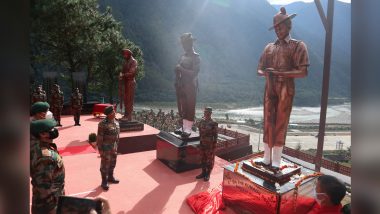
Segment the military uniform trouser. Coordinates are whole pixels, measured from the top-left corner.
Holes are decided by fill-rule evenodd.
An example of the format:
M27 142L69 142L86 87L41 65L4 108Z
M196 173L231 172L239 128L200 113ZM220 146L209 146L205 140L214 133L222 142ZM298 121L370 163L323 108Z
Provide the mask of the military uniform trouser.
M81 110L75 110L73 111L74 119L75 123L78 124L79 124L80 118Z
M37 195L40 194L38 191L33 188L32 205L31 213L34 214L44 214L55 213L55 209L57 208L58 203L58 199L60 195L65 195L65 191L62 186L62 189L57 190L56 192L51 192L47 194L50 194L43 198L38 197Z
M61 118L61 109L51 109L52 112L55 120L58 122L60 122Z
M201 156L202 168L204 168L209 172L211 172L213 168L214 164L215 154L215 149L211 148L202 148L201 146Z
M101 156L101 163L100 170L102 174L108 175L108 174L113 172L116 165L117 157L117 151L113 150L109 151L102 151Z

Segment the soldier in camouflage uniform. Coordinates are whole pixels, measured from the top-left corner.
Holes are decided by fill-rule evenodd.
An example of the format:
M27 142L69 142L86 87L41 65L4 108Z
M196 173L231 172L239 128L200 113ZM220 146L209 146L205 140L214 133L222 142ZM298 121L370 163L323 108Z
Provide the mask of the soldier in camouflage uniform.
M111 183L115 183L115 184L119 183L119 180L115 179L114 175L114 169L116 165L117 155L117 151L119 140L119 136L120 130L119 123L115 119L115 112L112 106L108 106L104 111L106 118L100 122L98 126L97 143L98 148L101 158L101 164L100 169L102 180L101 186L104 190L108 190L109 188L107 181Z
M54 84L51 93L51 97L50 102L51 106L51 110L53 114L54 118L57 122L57 126L62 126L60 122L61 118L61 114L64 102L64 98L63 93L60 89L60 87L58 84Z
M55 213L59 196L66 194L64 190L65 170L62 158L58 153L56 144L53 143L53 139L58 138L58 131L55 127L57 123L52 119L44 119L40 120L31 121L30 126L31 141L30 154L30 174L33 194L32 199L32 214Z
M202 173L197 176L196 175L196 179L204 178L204 181L208 181L210 177L210 174L212 170L214 165L215 151L217 140L218 130L218 124L211 117L212 111L212 107L206 107L204 111L204 116L200 122L198 126L200 137L201 162L202 168Z
M83 97L81 93L79 93L79 89L77 88L76 87L75 92L72 93L71 98L71 105L72 113L74 116L75 125L73 126L80 126L80 116L82 108L83 102Z
M31 100L31 104L34 104L36 102L45 102L47 101L46 92L42 89L42 85L38 85L34 92L33 92Z

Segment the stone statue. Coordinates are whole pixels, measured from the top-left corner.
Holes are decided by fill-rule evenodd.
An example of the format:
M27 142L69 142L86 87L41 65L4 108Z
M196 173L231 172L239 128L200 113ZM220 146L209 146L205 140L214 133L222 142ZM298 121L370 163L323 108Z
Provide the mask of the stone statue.
M80 117L83 104L83 95L80 93L78 88L77 87L73 93L72 92L71 99L71 105L72 113L74 117L75 125L73 126L80 126Z
M264 156L262 162L257 163L268 167L278 172L281 162L281 158L283 147L285 143L286 136L289 119L292 108L292 104L295 91L294 79L307 76L308 68L309 64L308 53L305 43L299 40L292 39L289 34L292 27L291 19L297 15L295 14L287 15L284 6L280 10L273 18L273 25L270 29L274 29L278 39L273 43L269 43L265 48L261 56L258 66L257 72L259 76L264 76L266 80L264 99Z
M58 84L54 84L52 89L51 91L50 108L53 114L54 119L57 121L57 126L62 126L60 122L61 118L61 114L64 102L64 97L63 93L60 89L60 87Z
M31 100L31 104L33 104L37 102L46 102L47 100L46 92L42 89L42 85L38 85L35 89L35 90L32 94Z
M137 61L133 58L132 53L129 49L124 49L123 51L123 55L125 59L125 62L119 76L119 93L120 103L120 107L122 110L124 105L124 112L123 119L130 121L132 120L132 114L134 101L134 97L136 84L135 77L137 70Z
M200 59L199 54L194 51L193 44L195 40L190 33L184 33L181 37L181 42L185 53L181 56L179 61L175 68L175 72L176 76L175 85L177 100L178 111L182 120L182 129L176 130L176 134L181 134L182 137L186 137L190 136L192 126L194 122L197 90L198 88L198 74L200 70Z

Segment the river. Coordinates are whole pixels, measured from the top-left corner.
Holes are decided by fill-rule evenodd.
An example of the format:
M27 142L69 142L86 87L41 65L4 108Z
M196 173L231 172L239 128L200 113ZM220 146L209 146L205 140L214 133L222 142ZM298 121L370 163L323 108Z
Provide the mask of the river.
M245 120L249 119L260 120L263 116L263 108L261 105L260 107L240 108L233 109L221 108L213 108L213 118L225 119L227 114L230 119L243 122ZM320 107L298 107L293 107L290 119L290 123L318 123L320 116ZM351 124L351 103L344 103L346 104L328 106L327 110L326 121L328 123L336 123ZM148 110L153 109L156 113L160 109L165 112L169 112L172 108L176 113L177 109L176 104L135 104L135 111ZM198 118L202 117L203 113L203 107L197 107L196 112L196 117Z

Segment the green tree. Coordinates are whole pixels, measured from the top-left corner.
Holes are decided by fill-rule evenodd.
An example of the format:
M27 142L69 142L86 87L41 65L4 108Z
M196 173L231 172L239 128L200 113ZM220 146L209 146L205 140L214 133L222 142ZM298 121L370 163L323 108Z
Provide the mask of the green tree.
M103 13L98 10L98 5L96 0L38 0L31 3L32 8L31 13L32 26L30 35L32 51L32 68L42 67L34 64L47 64L54 65L69 73L72 87L74 87L72 76L73 72L87 71L88 81L95 81L94 85L107 88L112 101L112 89L115 85L115 78L118 68L121 64L121 50L126 47L131 48L134 54L138 55L137 60L140 65L138 72L137 78L143 77L143 63L141 50L130 41L126 40L121 33L121 24L114 19L109 8Z

